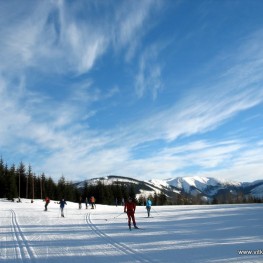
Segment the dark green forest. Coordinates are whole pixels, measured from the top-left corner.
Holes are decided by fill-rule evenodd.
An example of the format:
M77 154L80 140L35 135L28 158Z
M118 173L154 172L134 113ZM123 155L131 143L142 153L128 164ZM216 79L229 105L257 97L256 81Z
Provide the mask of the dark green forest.
M38 199L43 199L47 196L54 200L58 200L67 195L68 200L74 200L76 194L77 189L71 183L67 182L63 176L59 180L56 184L51 177L47 177L43 172L41 175L36 175L32 170L31 166L26 167L22 162L16 167L14 164L10 167L6 165L1 157L0 162L0 198L6 198L10 200L17 198Z
M89 200L92 195L96 198L96 203L112 205L121 204L122 200L126 200L128 197L132 197L138 204L144 204L145 200L141 198L136 201L136 192L133 184L124 185L124 184L115 183L111 185L105 185L99 181L96 185L85 183L83 188L77 188L73 182L67 181L63 175L56 183L52 178L47 176L43 173L37 176L33 171L31 166L25 166L22 161L17 167L13 164L10 168L3 160L1 157L0 162L0 198L6 198L14 201L23 198L34 200L35 199L44 199L48 197L53 200L59 200L63 198L68 201L77 202L80 200L84 201L87 197ZM155 194L152 201L157 204L166 204L166 197L161 194L159 195Z

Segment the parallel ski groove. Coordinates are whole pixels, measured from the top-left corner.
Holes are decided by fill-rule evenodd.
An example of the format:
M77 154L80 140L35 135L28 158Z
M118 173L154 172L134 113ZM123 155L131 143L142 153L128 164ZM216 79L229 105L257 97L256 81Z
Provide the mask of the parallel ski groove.
M10 209L11 215L12 227L15 238L18 245L16 248L16 256L18 260L19 258L19 254L21 257L21 261L24 262L35 262L35 258L34 254L31 249L17 221L16 214L14 210Z
M117 242L109 236L102 231L95 225L92 222L90 213L87 213L85 217L87 223L91 229L93 231L100 237L102 238L112 246L121 252L128 255L132 255L132 256L135 260L135 262L141 262L150 263L151 261L144 256L141 255L136 251L123 244Z

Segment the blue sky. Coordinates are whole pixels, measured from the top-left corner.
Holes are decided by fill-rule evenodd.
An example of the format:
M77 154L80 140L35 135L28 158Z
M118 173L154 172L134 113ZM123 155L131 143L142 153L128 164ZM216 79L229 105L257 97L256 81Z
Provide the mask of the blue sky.
M0 153L8 165L24 162L38 174L44 173L56 180L63 175L69 180L79 180L112 174L137 178L142 180L175 178L181 176L206 176L235 181L252 181L263 178L263 15L263 1L258 0L220 1L133 0L83 1L12 1L0 1Z

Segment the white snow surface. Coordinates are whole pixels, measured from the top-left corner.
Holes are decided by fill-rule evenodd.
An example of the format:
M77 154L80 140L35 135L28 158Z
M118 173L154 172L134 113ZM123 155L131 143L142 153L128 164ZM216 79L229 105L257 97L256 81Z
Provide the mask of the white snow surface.
M97 205L95 209L78 209L78 204L68 202L65 211L65 218L60 217L59 205L54 200L49 204L47 213L44 210L44 202L36 199L33 204L28 200L22 200L23 203L9 202L0 199L0 262L11 263L15 262L54 263L59 262L70 263L135 262L184 262L188 263L195 262L205 263L218 262L263 262L263 208L262 204L223 205L183 206L152 206L151 217L147 218L145 207L137 206L136 215L137 224L141 229L129 231L125 214L122 206L115 206ZM249 250L256 255L239 255L239 250Z

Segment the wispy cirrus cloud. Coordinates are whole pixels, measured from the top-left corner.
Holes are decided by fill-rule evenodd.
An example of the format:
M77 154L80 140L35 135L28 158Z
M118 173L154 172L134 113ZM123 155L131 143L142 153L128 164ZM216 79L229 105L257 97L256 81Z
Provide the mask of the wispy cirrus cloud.
M97 19L93 12L96 8L90 4L76 3L74 9L69 5L62 1L54 2L36 2L32 1L32 8L25 10L23 18L19 23L15 20L10 23L8 29L3 24L1 36L2 40L1 49L1 57L5 63L5 68L15 66L19 69L26 67L37 67L45 70L47 66L60 73L68 70L81 74L87 72L93 68L96 61L113 45L119 48L129 46L133 42L138 42L145 22L152 8L156 8L157 1L147 1L137 2L131 1L123 4L110 15L103 20ZM98 3L103 7L111 4ZM129 15L127 16L127 8L129 8ZM81 14L86 9L86 15ZM80 18L76 19L77 14Z
M156 99L158 94L163 87L163 84L161 78L161 67L157 61L158 54L158 50L157 47L153 47L148 49L140 56L138 72L135 77L135 90L138 97L138 98L142 98L145 94L145 93L150 92L152 96L153 100L155 100Z
M263 100L262 74L263 62L262 51L263 33L258 31L244 41L237 50L231 50L223 57L216 57L198 72L201 80L197 84L189 81L187 89L180 98L170 103L136 118L125 117L127 121L116 122L104 129L92 125L92 121L97 117L102 105L111 112L109 100L114 103L117 95L125 93L120 87L117 80L109 84L107 90L103 90L95 82L91 73L97 70L98 61L114 48L119 60L125 60L125 66L133 66L137 69L134 81L124 85L134 87L138 99L150 94L156 101L162 89L174 89L163 84L162 80L163 68L159 58L160 54L166 48L158 46L158 41L142 49L140 42L151 25L146 24L152 12L158 8L159 1L125 1L119 6L110 7L115 12L109 13L100 20L92 12L97 10L96 5L111 5L114 1L105 3L99 2L91 6L85 2L77 3L74 9L64 1L48 2L38 2L32 1L33 7L26 11L20 23L13 21L8 28L1 23L0 57L2 62L0 66L0 113L1 117L0 134L1 154L9 152L9 148L19 153L34 166L34 170L58 177L62 174L80 179L113 173L146 179L155 177L164 178L180 175L194 174L221 177L229 177L229 171L236 177L249 171L259 177L262 160L262 143L242 139L235 130L235 141L225 133L214 139L200 139L196 137L211 133L244 112L262 104ZM58 85L60 89L48 93L45 86L42 91L30 83L32 71L43 72L42 80L47 76L56 75L75 78L70 83ZM143 156L138 153L143 146L148 154ZM91 17L83 15L84 9ZM181 142L187 138L192 142ZM38 79L31 82L38 84ZM103 122L99 117L96 121ZM151 145L158 144L158 148Z
M140 48L140 41L144 36L148 30L150 26L145 22L148 22L153 12L161 9L161 1L157 0L152 1L148 0L144 1L129 1L131 0L125 2L116 10L115 14L114 19L116 26L112 28L112 34L113 46L118 50L123 48L127 50L126 56L126 60L129 61L133 58L135 54L137 49ZM127 7L130 10L127 13Z

